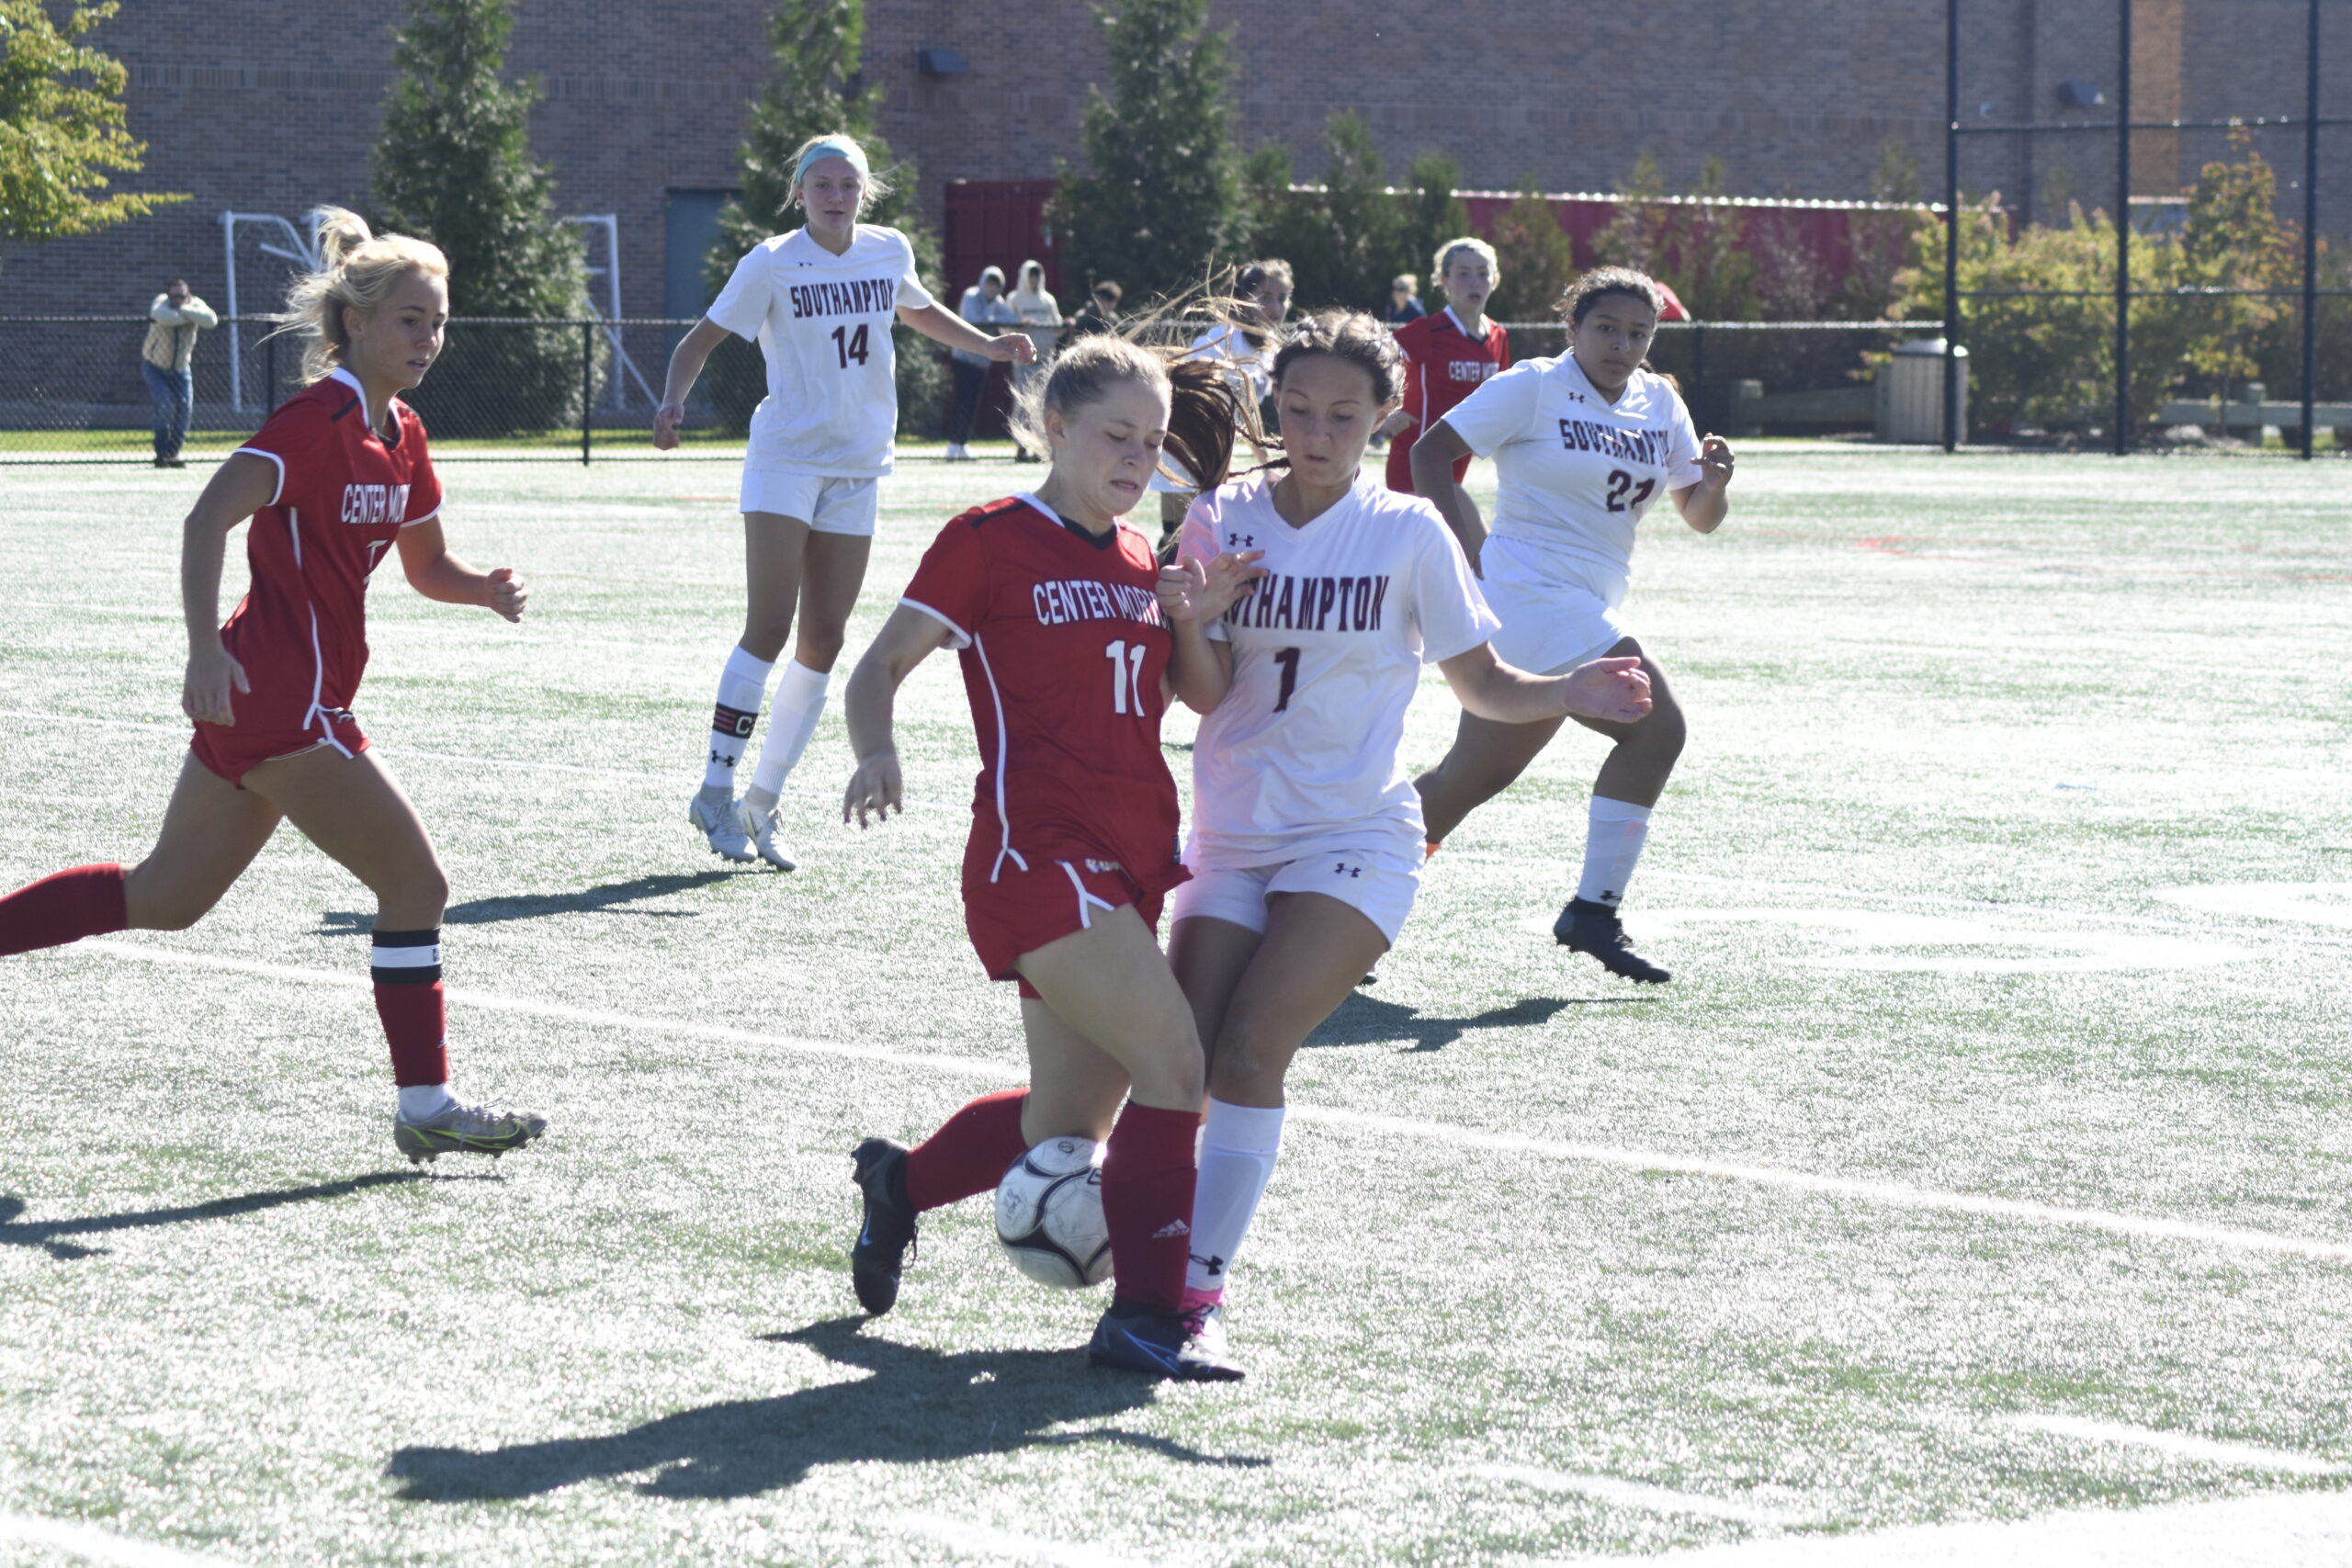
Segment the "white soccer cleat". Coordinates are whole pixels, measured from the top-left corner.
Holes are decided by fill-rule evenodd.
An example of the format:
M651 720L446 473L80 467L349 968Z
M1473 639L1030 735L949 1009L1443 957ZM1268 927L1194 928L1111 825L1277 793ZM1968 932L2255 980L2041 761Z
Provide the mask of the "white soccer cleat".
M721 858L735 863L752 863L760 858L745 828L739 803L731 798L718 800L698 794L690 804L689 821L705 834L711 851Z
M738 802L739 825L759 858L780 872L791 872L797 869L797 859L781 836L780 807L771 807L763 812L756 811L746 802Z
M453 1102L440 1111L417 1121L395 1117L395 1147L413 1164L426 1163L445 1153L480 1153L495 1157L511 1149L519 1148L543 1135L548 1124L544 1116Z

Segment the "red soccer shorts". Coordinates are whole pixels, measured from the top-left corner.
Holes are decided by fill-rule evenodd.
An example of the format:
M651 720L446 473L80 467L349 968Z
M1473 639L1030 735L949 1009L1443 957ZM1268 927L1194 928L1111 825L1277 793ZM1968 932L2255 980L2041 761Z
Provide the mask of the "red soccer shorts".
M369 741L347 711L323 715L307 730L265 729L197 722L191 749L198 762L220 777L242 789L244 774L260 763L299 754L324 745L333 745L350 757L368 750Z
M1019 957L1090 927L1094 919L1125 905L1132 905L1156 934L1163 903L1163 894L1145 891L1119 863L1096 858L1045 859L1031 857L1025 871L1012 856L1000 857L1001 843L996 835L975 835L967 848L963 881L967 932L989 978L1015 981L1023 998L1039 995L1016 971Z

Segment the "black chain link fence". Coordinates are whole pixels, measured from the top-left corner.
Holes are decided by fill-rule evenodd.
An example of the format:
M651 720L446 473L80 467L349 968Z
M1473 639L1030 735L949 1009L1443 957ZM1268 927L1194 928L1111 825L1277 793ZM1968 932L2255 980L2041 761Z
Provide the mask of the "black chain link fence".
M433 432L436 458L481 457L576 461L654 457L650 434L670 353L695 320L454 320L441 358L424 383L408 395ZM1729 434L1887 434L1883 402L1872 386L1895 345L1936 335L1932 321L1663 322L1651 362L1679 380L1702 428ZM146 317L0 317L0 463L151 461L153 406L140 367ZM266 318L227 319L197 340L189 457L217 457L230 450L299 386L300 345ZM712 355L688 408L685 444L733 456L765 387L758 347L730 335ZM937 438L949 414L944 349L899 327L901 436ZM2252 387L2205 406L2169 401L2153 414L2154 428L2186 424L2245 441L2285 418L2272 400L2300 396L2299 387ZM2324 324L2319 397L2352 399L2352 355L2332 346L2352 342L2352 301L2330 298L2324 306L2346 319ZM1566 331L1558 322L1508 323L1514 361L1565 352ZM1006 371L995 368L979 434L1001 434ZM1207 323L1166 321L1147 335L1164 344L1186 343ZM2335 404L2319 424L2339 422L2334 451L2352 450L2352 413Z

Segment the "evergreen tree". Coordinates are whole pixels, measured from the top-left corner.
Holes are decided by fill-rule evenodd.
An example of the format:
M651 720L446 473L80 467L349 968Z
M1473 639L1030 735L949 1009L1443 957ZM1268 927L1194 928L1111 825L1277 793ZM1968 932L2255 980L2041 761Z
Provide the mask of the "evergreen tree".
M84 233L147 214L161 206L190 199L184 194L95 194L109 185L106 171L136 172L141 167L145 144L130 136L122 102L127 73L118 61L78 41L119 9L116 0L71 6L62 27L51 17L45 0L0 0L0 241L39 242Z
M1107 276L1123 282L1133 299L1176 294L1198 285L1244 231L1243 200L1227 91L1231 74L1226 33L1207 30L1208 0L1125 0L1120 11L1094 10L1107 42L1112 91L1091 87L1081 122L1082 171L1061 167L1050 219L1062 242L1067 280L1075 290Z
M1331 228L1330 293L1326 302L1378 313L1386 307L1390 279L1408 265L1405 214L1385 186L1383 160L1365 120L1351 109L1330 114L1323 139L1329 162L1325 179L1324 207Z
M1459 183L1459 167L1451 158L1431 152L1415 158L1409 166L1408 181L1412 192L1403 220L1405 252L1410 258L1404 269L1423 276L1423 299L1432 311L1439 308L1442 279L1430 274L1437 246L1472 232L1467 208L1455 192Z
M580 318L588 314L585 265L580 233L555 218L551 173L529 150L526 119L540 93L535 81L509 83L502 75L514 22L510 0L411 0L406 24L394 35L395 76L371 160L371 185L380 228L434 242L448 257L451 315L458 317ZM408 395L435 429L447 434L484 434L549 429L577 423L582 413L582 329L458 325L450 329L441 362L424 384Z
M1591 265L1628 266L1655 276L1667 265L1672 229L1671 209L1659 199L1666 196L1665 184L1655 156L1645 150L1638 157L1630 177L1621 185L1619 202L1609 224L1593 237Z
M1335 284L1331 263L1335 250L1332 226L1320 192L1296 189L1290 151L1280 142L1269 142L1252 150L1244 162L1242 178L1246 225L1237 246L1248 259L1279 258L1289 263L1293 274L1295 308L1310 310L1333 301Z
M1499 279L1487 309L1491 318L1510 322L1549 321L1574 272L1573 246L1551 205L1532 177L1523 182L1519 194L1496 220L1488 237L1498 252ZM1525 356L1523 345L1514 339L1513 358Z
M1695 320L1750 320L1756 306L1757 266L1742 247L1742 217L1737 208L1709 202L1666 208L1668 242L1658 263L1672 269L1670 281ZM1705 159L1694 197L1721 199L1725 194L1726 170L1721 159Z
M872 168L892 189L871 201L860 221L903 231L914 249L919 274L953 310L956 281L942 278L937 242L922 220L915 166L898 164L874 127L883 93L862 81L863 0L781 0L767 25L775 72L755 103L741 151L743 187L718 213L719 238L707 259L707 295L714 299L744 254L765 238L801 226L806 216L787 203L798 148L812 136L843 132L865 147ZM947 382L939 350L925 337L901 326L894 327L900 430L929 434L937 424ZM743 430L765 389L757 350L722 344L704 381L726 425Z

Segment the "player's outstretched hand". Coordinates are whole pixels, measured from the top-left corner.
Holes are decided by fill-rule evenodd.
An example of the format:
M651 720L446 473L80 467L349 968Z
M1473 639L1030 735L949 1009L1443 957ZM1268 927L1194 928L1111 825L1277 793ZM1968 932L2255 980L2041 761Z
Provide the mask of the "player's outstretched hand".
M183 709L191 719L225 726L234 725L231 692L250 693L251 687L242 665L223 649L216 648L190 655L184 682Z
M1703 438L1700 460L1702 472L1702 482L1719 489L1728 484L1734 471L1735 456L1729 444L1724 438L1710 434Z
M1265 552L1260 550L1221 553L1204 567L1195 557L1161 569L1157 590L1164 616L1174 625L1207 624L1223 616L1268 570L1258 564Z
M994 336L990 341L989 354L992 359L1001 362L1007 361L1024 366L1035 363L1036 354L1035 343L1025 333L1012 333Z
M903 789L899 760L894 750L884 749L861 761L854 773L845 794L843 818L845 826L854 819L862 829L867 828L869 812L876 825L885 820L894 809L903 815Z
M488 607L511 623L520 622L528 596L527 587L511 568L498 568L487 573Z
M652 428L653 443L658 450L671 450L680 446L678 428L685 416L683 403L670 402L662 405L655 411Z
M1634 723L1649 715L1653 705L1649 681L1637 657L1599 659L1579 666L1560 678L1567 715L1617 723Z

